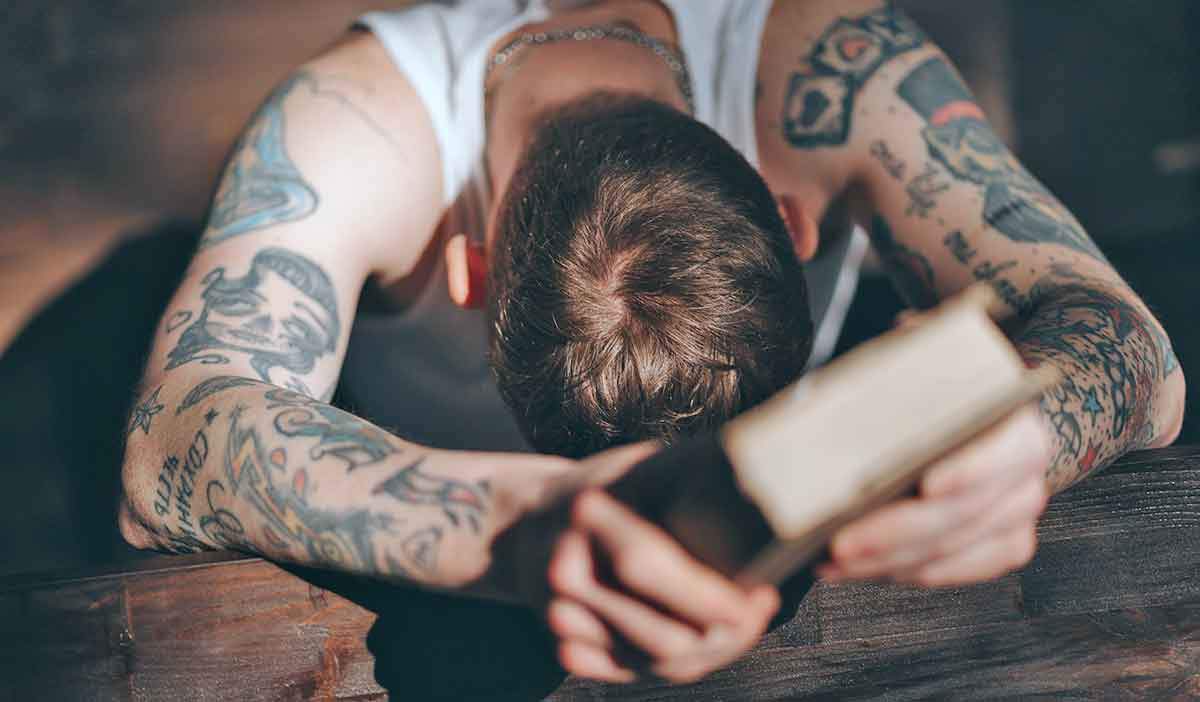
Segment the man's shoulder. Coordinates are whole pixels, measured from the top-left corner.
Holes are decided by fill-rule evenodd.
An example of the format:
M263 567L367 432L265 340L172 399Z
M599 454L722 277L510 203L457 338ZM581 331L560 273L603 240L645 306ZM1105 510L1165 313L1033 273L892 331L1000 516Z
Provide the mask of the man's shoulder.
M805 66L811 66L817 53L835 51L829 60L853 58L843 52L868 51L871 47L865 36L847 46L831 47L830 37L850 18L886 11L888 4L879 0L813 0L806 2L776 1L771 8L762 37L755 95L755 118L763 177L779 192L818 188L831 198L843 189L848 172L847 155L840 152L835 125L824 121L841 106L815 101L804 106L797 122L793 87ZM805 151L805 168L799 171L794 167L797 149ZM825 132L813 140L798 132L795 127Z
M884 0L813 0L809 2L775 1L762 39L756 96L756 121L763 172L769 182L823 189L833 196L845 189L865 154L850 139L864 113L864 96L879 71L892 57L923 46L922 35L906 16Z
M312 106L306 109L309 157L315 163L320 163L338 197L330 205L353 231L342 233L362 242L372 254L372 269L390 276L405 274L422 255L444 210L441 154L429 111L405 73L397 68L385 46L374 33L357 27L300 69L299 74L312 77L304 87Z

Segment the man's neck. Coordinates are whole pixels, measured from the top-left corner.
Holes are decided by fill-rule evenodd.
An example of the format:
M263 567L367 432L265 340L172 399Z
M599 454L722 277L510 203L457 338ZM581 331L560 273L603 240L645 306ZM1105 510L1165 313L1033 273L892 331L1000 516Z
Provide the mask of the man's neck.
M649 97L686 112L688 107L669 66L650 50L611 39L600 39L527 46L514 56L511 65L500 68L488 82L487 91L489 95L486 156L493 192L498 196L505 190L509 179L542 114L549 109L598 92L624 93ZM675 32L669 13L658 3L612 3L611 9L603 6L592 10L562 13L540 23L521 28L518 32L540 32L619 22L631 24L648 35L674 42Z

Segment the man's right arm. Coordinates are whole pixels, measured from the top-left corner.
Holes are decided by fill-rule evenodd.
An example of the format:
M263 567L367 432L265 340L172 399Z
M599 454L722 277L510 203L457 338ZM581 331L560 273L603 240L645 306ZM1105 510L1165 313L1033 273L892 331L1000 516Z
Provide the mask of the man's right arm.
M538 486L570 464L545 456L441 451L403 441L359 418L303 394L241 376L208 376L185 392L184 383L160 386L143 404L149 433L135 426L127 453L122 530L133 545L179 553L226 548L259 554L275 560L384 578L398 578L434 588L458 588L479 579L491 563L489 550L495 536L525 512L539 496Z
M279 560L378 576L397 576L428 585L456 586L487 567L487 544L537 494L540 478L566 464L556 458L436 451L407 442L327 404L341 367L359 290L370 273L399 277L409 272L429 242L442 208L436 138L412 88L370 35L356 35L286 78L255 115L232 154L214 200L201 244L158 329L126 438L121 529L132 544L178 552L232 547Z

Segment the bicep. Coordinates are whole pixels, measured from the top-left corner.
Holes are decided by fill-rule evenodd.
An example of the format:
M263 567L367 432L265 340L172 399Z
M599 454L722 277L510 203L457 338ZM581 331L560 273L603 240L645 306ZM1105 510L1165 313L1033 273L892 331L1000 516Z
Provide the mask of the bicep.
M1116 274L1070 212L1022 166L994 132L981 109L945 56L909 18L889 5L869 4L852 9L842 8L819 29L810 28L811 39L799 62L776 69L770 79L776 87L779 115L775 170L796 184L824 179L823 186L856 194L865 207L860 216L871 221L872 241L896 283L914 305L926 306L978 280L988 280L1015 309L1027 306L1032 284L1052 270L1066 268L1093 277L1116 279Z
M891 248L919 251L935 274L931 280L938 299L979 280L991 283L1014 311L1026 311L1033 302L1028 295L1037 281L1059 269L1101 279L1117 280L1106 259L1070 211L1023 166L995 132L956 70L936 47L929 46L896 63L894 72L864 94L864 110L870 111L855 142L858 183L862 185L875 212L888 226L877 228L876 246L885 261Z
M441 208L440 175L431 127L407 83L392 67L379 64L369 37L358 37L286 78L256 112L233 150L220 181L197 252L169 306L157 334L146 375L147 384L162 383L166 374L255 378L327 400L339 373L359 292L368 274L383 269L393 273L410 268L428 243ZM180 410L189 398L180 397Z

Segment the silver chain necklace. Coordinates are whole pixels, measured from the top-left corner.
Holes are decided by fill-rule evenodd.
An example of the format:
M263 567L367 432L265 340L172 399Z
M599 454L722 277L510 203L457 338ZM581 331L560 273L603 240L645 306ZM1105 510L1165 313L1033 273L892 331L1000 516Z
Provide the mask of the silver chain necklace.
M606 24L534 33L524 33L504 45L488 62L485 74L485 83L498 67L509 63L517 52L529 46L537 46L564 40L581 41L612 39L623 41L650 50L667 64L687 105L689 114L696 114L689 72L683 56L663 41L650 37L636 30L620 25Z

